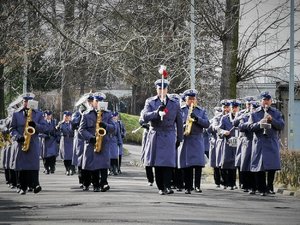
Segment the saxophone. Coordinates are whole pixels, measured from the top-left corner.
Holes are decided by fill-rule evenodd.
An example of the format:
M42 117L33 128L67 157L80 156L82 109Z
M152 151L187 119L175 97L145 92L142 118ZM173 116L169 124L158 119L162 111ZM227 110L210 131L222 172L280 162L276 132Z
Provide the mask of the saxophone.
M32 120L32 110L31 107L28 111L27 115L26 120L23 136L24 136L25 140L22 147L22 151L27 152L29 149L31 137L34 133L35 135L35 128L30 126L29 127L29 122L33 121Z
M96 125L95 133L96 141L94 151L96 153L100 153L102 149L102 146L103 138L106 134L106 130L104 128L100 127L100 123L102 122L102 115L103 111L102 110L98 110L97 114Z
M191 114L194 108L194 104L192 103L189 108L187 118L185 123L185 127L184 134L186 136L190 135L192 127L192 125L194 121L194 120L195 119L191 118Z

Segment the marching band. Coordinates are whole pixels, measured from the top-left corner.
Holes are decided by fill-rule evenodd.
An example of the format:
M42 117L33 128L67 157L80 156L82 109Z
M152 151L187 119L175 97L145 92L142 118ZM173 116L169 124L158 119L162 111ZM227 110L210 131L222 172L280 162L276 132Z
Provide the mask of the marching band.
M261 93L260 100L250 97L245 97L245 108L241 110L242 102L238 100L221 100L221 107L215 107L214 115L210 120L205 110L197 102L198 92L194 89L188 89L179 97L168 93L169 80L161 78L154 83L158 94L147 99L140 115L140 126L137 130L144 128L141 159L146 171L149 187L156 183L159 195L167 195L175 193L172 189L177 186L177 191L185 190L185 194L191 194L193 190L198 193L202 193L201 184L202 169L207 164L213 168L213 176L216 187L232 190L239 188L250 194L260 193L260 195L275 194L273 185L276 170L280 170L280 159L279 132L284 128L284 121L281 113L272 106L272 96L267 92ZM121 163L123 152L123 139L126 134L126 130L118 112L111 112L105 103L105 94L98 92L83 95L75 104L76 109L74 113L66 110L63 114L63 120L59 123L54 119L51 111L47 110L43 113L37 109L34 93L26 93L20 96L8 106L8 116L5 120L1 120L0 128L2 141L2 165L4 169L6 182L10 189L17 189L17 193L23 195L30 191L38 194L42 189L39 180L40 158L43 160L44 174L55 174L57 155L63 160L67 176L77 173L80 186L83 191L89 191L91 185L94 192L105 192L109 190L108 175L116 175L121 174ZM237 186L237 176L239 182Z

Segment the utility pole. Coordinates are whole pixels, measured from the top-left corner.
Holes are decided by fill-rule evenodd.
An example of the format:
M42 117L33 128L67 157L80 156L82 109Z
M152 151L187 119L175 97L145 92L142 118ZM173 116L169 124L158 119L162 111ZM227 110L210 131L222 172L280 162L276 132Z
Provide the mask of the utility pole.
M289 92L288 113L288 149L291 150L295 150L294 141L294 90L294 0L290 0L290 66L289 87Z
M23 61L23 93L26 93L27 91L27 85L28 67L28 57L27 53L29 44L29 37L28 39L29 32L28 9L26 0L23 1L24 5L24 16L25 20L24 29L24 44Z
M191 44L190 61L190 75L191 89L195 89L195 25L194 4L194 0L191 0L191 12L190 10L191 21L190 25L191 31Z

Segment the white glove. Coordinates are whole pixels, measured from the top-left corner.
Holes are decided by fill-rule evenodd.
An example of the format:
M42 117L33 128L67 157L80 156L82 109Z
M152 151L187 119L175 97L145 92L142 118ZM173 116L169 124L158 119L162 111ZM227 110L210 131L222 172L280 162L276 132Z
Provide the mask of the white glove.
M159 116L162 117L166 115L167 114L163 111L159 111Z

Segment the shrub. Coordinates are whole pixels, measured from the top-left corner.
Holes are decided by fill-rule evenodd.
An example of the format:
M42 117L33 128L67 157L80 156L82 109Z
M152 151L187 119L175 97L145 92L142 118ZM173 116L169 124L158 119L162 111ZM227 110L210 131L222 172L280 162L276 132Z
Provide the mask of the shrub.
M285 185L285 187L294 188L299 188L300 186L300 152L290 151L286 150L282 150L284 151L281 151L281 171L278 172L276 176L276 183Z
M121 114L121 119L124 124L126 131L126 137L124 138L124 142L129 143L141 144L142 142L142 140L143 128L142 128L135 133L132 133L132 131L140 127L139 120L139 116L122 113Z

